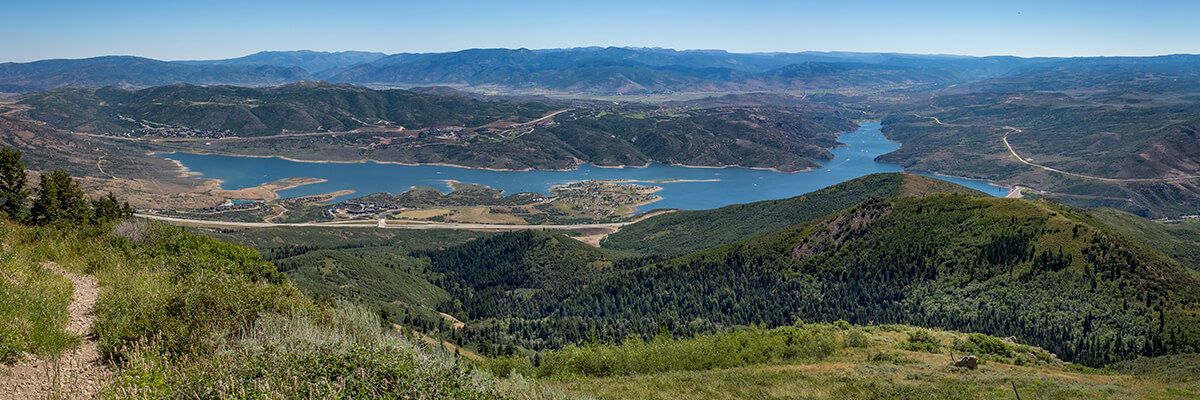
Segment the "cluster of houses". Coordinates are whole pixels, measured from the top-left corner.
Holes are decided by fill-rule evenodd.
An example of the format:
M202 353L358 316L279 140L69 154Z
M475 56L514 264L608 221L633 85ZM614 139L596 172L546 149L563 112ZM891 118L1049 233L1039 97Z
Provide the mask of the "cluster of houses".
M431 138L443 140L461 140L468 139L476 135L473 131L466 130L465 127L459 126L436 126L422 130L417 137L422 138Z
M427 128L421 131L417 137L422 138L429 138L441 140L466 140L482 134L494 135L500 137L515 138L532 132L537 128L554 126L558 123L551 120L544 120L531 124L527 123L504 126L493 126L485 128L479 131L468 129L462 126L436 126Z
M1200 220L1200 214L1196 214L1194 215L1182 215L1176 218L1161 218L1154 220L1157 222L1163 222L1186 221L1196 221Z
M193 138L197 137L210 138L221 138L234 136L232 132L227 130L213 129L199 129L180 127L167 127L153 128L146 127L139 128L123 134L108 134L112 136L137 137L144 136L172 137L177 138Z
M655 187L643 185L629 184L621 185L600 181L583 181L557 186L552 191L560 201L565 201L577 204L590 213L596 219L606 218L616 213L620 207L649 202L655 199L653 192Z
M340 217L355 217L367 215L377 215L381 213L406 210L405 208L399 207L393 204L378 202L366 202L354 200L347 200L334 207L327 208L323 210L323 215L333 218Z
M219 205L203 208L202 211L209 212L213 212L233 210L239 210L252 209L261 206L261 202L257 201L245 202L236 202L232 200L226 200L226 202Z

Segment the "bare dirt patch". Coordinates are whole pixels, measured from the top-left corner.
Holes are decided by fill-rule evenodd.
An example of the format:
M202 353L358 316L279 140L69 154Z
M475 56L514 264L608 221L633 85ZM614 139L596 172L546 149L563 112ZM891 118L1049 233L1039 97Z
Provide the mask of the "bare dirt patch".
M305 185L325 182L325 179L311 178L287 178L282 180L276 181L253 187L235 190L213 190L211 193L217 196L238 200L274 200L279 198L278 191L289 189Z

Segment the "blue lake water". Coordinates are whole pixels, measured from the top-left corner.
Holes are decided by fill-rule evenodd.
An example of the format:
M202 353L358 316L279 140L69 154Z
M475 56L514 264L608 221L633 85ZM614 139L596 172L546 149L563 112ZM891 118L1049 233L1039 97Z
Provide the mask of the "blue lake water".
M765 170L732 167L722 168L701 168L655 164L642 168L603 168L586 164L573 171L494 171L435 165L413 166L373 162L353 163L317 163L290 161L284 159L174 153L165 153L158 156L178 161L190 170L204 177L222 180L224 189L240 189L291 177L307 177L327 179L322 183L307 185L278 192L284 198L321 194L347 189L356 191L355 197L380 192L400 193L414 186L430 186L448 192L448 180L479 184L503 190L507 193L534 192L547 193L551 186L585 180L621 180L642 181L680 180L684 182L650 183L663 188L658 194L664 198L643 208L709 209L734 204L796 196L872 173L903 171L899 165L876 162L875 157L899 149L899 144L882 137L879 123L863 123L858 131L841 135L838 140L847 145L831 150L836 158L823 164L823 168L797 173L782 173ZM993 195L1005 195L1007 190L977 180L932 176L980 190Z

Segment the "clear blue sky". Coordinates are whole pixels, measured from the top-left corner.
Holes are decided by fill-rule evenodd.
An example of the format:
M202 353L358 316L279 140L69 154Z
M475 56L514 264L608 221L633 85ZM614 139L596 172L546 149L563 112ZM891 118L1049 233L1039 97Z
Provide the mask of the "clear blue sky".
M469 48L498 47L552 48L586 46L654 46L681 49L724 49L736 52L803 51L873 51L978 55L1065 56L1200 53L1200 0L1091 1L1017 0L983 2L971 0L941 1L868 1L846 0L807 1L701 0L694 1L618 0L583 2L539 0L519 1L252 1L120 1L6 0L0 18L0 62L110 55L135 55L167 60L229 58L264 50L365 50L389 53L453 51Z

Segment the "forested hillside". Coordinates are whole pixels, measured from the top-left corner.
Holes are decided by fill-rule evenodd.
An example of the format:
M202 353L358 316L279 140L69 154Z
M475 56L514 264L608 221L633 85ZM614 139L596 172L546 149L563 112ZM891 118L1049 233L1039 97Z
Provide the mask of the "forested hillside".
M33 94L22 99L22 103L31 107L30 116L62 129L95 133L134 136L175 133L168 128L175 128L188 136L257 136L278 134L286 130L295 132L342 131L379 125L418 129L438 125L478 126L509 118L528 120L539 117L553 109L550 105L528 102L483 102L459 96L424 95L402 90L378 91L346 85L306 82L267 88L252 88L228 86L197 86L181 84L132 91L108 87L96 89L66 88Z
M733 205L711 210L690 211L686 210L655 216L625 227L607 237L601 247L652 254L681 255L747 239L776 231L842 210L872 197L888 198L944 192L985 195L975 190L937 179L907 173L871 174L793 198Z
M902 323L1016 336L1025 342L1045 347L1064 359L1091 365L1101 365L1138 356L1195 351L1200 340L1196 310L1200 300L1200 282L1181 265L1111 233L1107 227L1069 208L1044 202L938 194L921 197L868 200L845 211L777 233L647 266L612 273L573 291L538 291L525 301L504 303L486 313L506 322L507 329L468 326L466 334L498 341L510 340L535 349L554 343L570 343L592 336L615 339L662 328L683 334L708 331L723 326L763 323L774 327L798 320L846 320L858 323Z
M1088 215L1104 223L1120 234L1138 241L1155 250L1159 251L1196 271L1200 272L1200 221L1191 220L1166 223L1151 221L1133 214L1119 210L1106 208L1086 210Z
M417 308L381 306L394 317L468 346L485 342L530 350L552 349L589 339L618 340L631 335L646 337L662 330L685 336L749 324L784 325L794 322L846 320L857 324L900 323L1018 337L1022 342L1041 346L1069 361L1098 366L1135 357L1194 351L1200 338L1194 314L1200 303L1200 281L1180 264L1130 240L1092 217L1053 202L979 197L948 193L919 196L931 192L972 192L933 179L905 174L883 174L866 177L787 201L755 203L705 212L714 218L668 220L644 242L665 238L661 254L674 254L669 246L704 246L681 238L725 232L716 223L735 233L711 239L716 244L755 234L758 226L799 223L791 228L680 257L640 256L593 248L561 235L542 232L503 233L474 240L453 239L440 246L392 247L385 244L346 252L354 257L340 256L326 250L275 247L252 231L225 237L256 242L307 290L349 299L368 299L382 306L389 296L424 305ZM449 329L434 312L447 312L466 324L463 329ZM696 227L695 233L675 235L677 227ZM856 201L867 198L843 211L837 203ZM409 235L405 242L419 244L428 240Z

